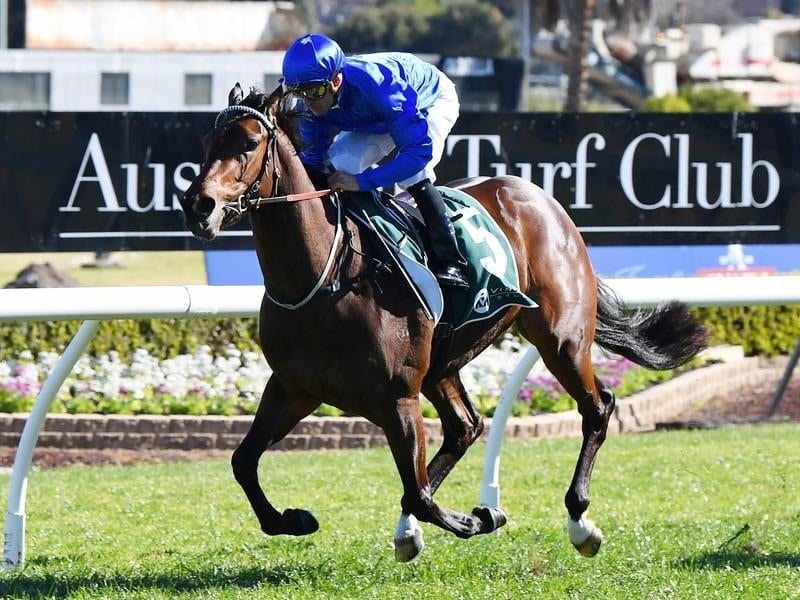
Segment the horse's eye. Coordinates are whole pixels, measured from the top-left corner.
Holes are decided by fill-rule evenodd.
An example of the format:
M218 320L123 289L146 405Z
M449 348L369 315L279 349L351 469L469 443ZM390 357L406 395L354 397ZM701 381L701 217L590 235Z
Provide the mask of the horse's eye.
M250 152L258 148L259 144L259 142L260 141L251 139L246 141L245 146L245 150L246 152Z

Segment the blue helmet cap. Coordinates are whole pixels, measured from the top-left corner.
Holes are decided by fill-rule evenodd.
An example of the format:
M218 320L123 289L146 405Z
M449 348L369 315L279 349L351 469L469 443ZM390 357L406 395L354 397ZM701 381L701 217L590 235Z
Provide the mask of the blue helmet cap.
M321 34L307 34L294 41L287 50L284 56L282 68L284 86L291 87L303 84L330 81L343 67L345 60L344 52L335 41Z

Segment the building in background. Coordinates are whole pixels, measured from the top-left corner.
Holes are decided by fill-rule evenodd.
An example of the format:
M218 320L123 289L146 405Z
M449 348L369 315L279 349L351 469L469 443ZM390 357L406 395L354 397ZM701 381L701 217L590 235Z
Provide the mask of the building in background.
M725 30L716 25L707 24L689 29L690 49L685 62L687 78L696 84L719 85L745 95L751 104L763 109L800 110L800 18L782 18L778 19L763 19L730 27Z
M0 43L0 110L105 111L212 111L225 104L232 84L261 85L269 92L278 82L283 49L296 37L311 28L332 26L365 5L365 0L241 1L193 0L0 0L0 29L6 36ZM794 0L767 1L691 0L655 3L651 24L626 31L597 18L592 24L588 68L594 110L636 110L648 96L659 96L676 91L679 82L723 86L745 93L752 105L771 110L795 110L800 104L800 18L744 20L749 15L797 13ZM567 85L564 72L570 33L565 23L551 32L538 31L532 46L532 59L526 63L511 59L430 55L425 58L443 67L456 81L466 110L560 111ZM713 22L701 22L711 11L719 17Z
M0 110L105 111L210 111L226 104L228 91L237 80L245 87L256 84L271 91L279 79L283 49L307 28L305 21L294 2L274 1L252 1L234 2L191 0L30 0L20 3L15 0L6 0L8 8L22 8L24 26L14 25L8 46L19 46L18 41L24 36L24 46L0 51ZM21 11L12 9L18 23Z

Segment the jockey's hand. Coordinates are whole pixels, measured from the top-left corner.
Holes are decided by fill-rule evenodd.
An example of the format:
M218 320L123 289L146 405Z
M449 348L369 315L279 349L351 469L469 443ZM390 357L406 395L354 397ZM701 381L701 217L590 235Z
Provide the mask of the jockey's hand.
M328 183L331 189L335 191L358 191L359 189L358 183L355 176L349 173L342 171L335 171L328 179Z

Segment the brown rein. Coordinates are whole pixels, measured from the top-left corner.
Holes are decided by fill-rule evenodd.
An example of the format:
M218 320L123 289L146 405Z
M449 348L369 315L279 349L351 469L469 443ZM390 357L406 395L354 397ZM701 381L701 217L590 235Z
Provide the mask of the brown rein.
M289 202L295 202L305 200L325 197L330 195L333 193L331 189L325 189L309 192L279 196L263 197L251 198L247 200L250 208L257 208L263 205L267 204Z

